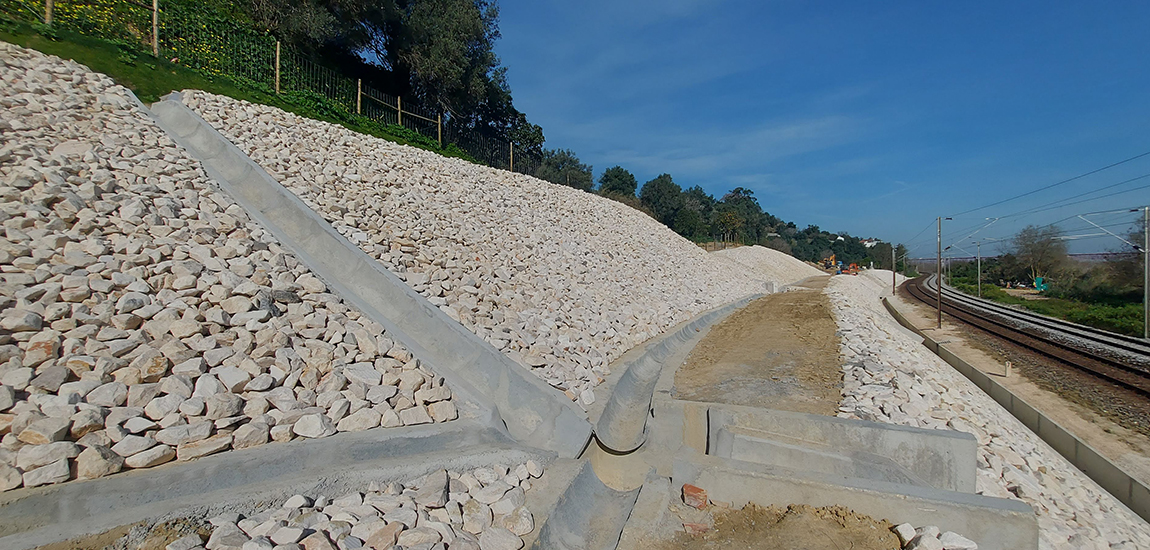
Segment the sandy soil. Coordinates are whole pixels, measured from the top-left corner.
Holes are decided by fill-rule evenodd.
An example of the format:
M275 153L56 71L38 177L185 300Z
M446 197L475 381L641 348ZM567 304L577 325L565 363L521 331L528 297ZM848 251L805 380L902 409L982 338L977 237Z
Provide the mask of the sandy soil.
M751 303L713 328L691 353L684 365L676 372L673 396L679 399L751 406L827 415L835 415L841 396L842 373L839 364L837 326L831 314L828 300L822 292L829 277L814 277L803 282L804 289L768 295Z
M892 525L884 520L876 520L841 507L812 508L806 505L793 505L784 510L776 507L763 508L752 504L740 510L715 513L714 527L699 535L678 533L672 540L648 546L652 550L718 550L722 549L775 550L805 549L810 550L896 550L900 547L898 539L890 530Z
M1147 414L1145 400L1131 394L1129 404L1116 406L1112 400L1099 399L1098 393L1085 390L1100 387L1088 375L1060 367L1053 369L1046 359L994 338L944 315L943 330L936 329L936 314L934 310L900 293L894 303L917 327L928 327L928 332L965 360L984 372L994 375L996 380L1051 419L1077 436L1132 476L1144 483L1150 483L1150 437L1143 433ZM1006 360L1013 363L1011 377L1002 376Z
M146 522L114 528L103 533L38 547L36 550L164 550L169 543L193 532L198 532L206 541L211 532L210 526L203 522L183 519L151 525Z

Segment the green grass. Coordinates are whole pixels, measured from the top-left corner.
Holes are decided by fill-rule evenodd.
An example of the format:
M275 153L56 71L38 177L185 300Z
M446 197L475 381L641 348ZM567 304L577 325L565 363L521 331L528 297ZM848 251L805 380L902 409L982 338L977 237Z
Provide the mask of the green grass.
M982 297L1003 304L1020 306L1036 313L1126 335L1139 336L1143 335L1143 310L1141 304L1127 304L1123 305L1095 304L1059 298L1049 298L1041 300L1029 300L1012 296L999 287L984 283L982 287ZM957 279L950 283L955 288L970 295L977 295L977 286Z
M173 91L196 89L241 100L272 106L305 117L341 125L351 130L396 142L475 162L473 158L453 144L440 148L437 142L404 127L382 123L366 117L348 113L320 94L295 92L277 94L261 85L207 74L159 59L133 46L58 30L0 19L0 40L79 62L93 70L108 75L119 84L133 91L142 102L150 103Z

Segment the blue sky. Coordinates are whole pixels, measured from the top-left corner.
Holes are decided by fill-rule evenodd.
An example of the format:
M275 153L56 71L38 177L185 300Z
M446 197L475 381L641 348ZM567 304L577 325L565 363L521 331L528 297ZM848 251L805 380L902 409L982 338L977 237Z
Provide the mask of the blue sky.
M548 147L572 149L599 174L616 163L633 172L641 183L666 171L682 186L698 185L718 196L739 185L753 190L766 211L800 225L908 243L924 255L934 249L933 218L962 212L1150 151L1150 2L855 2L642 0L633 2L529 0L502 0L499 54L507 68L516 106L544 128ZM976 229L985 219L1033 208L1150 173L1149 156L1043 192L943 222L946 244ZM1002 220L959 243L965 247L976 238L1005 238L1026 225L1056 222L1070 234L1098 233L1073 215L1150 204L1150 188ZM1075 240L1074 251L1118 249L1123 243L1110 237ZM1112 231L1124 232L1134 213L1087 216ZM1149 177L1082 198L1150 185Z

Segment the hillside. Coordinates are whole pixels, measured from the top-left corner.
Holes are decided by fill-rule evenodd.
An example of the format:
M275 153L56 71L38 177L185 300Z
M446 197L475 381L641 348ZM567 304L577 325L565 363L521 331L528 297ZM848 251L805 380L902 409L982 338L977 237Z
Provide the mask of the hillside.
M760 246L750 246L723 250L713 253L736 262L748 270L749 275L780 286L793 283L812 276L825 275L825 273L810 265L789 255L776 250Z
M641 212L611 200L530 177L447 158L263 106L196 91L185 92L186 103L353 242L455 319L586 406L594 400L593 388L607 375L607 365L627 350L702 311L763 290L763 283L734 270Z

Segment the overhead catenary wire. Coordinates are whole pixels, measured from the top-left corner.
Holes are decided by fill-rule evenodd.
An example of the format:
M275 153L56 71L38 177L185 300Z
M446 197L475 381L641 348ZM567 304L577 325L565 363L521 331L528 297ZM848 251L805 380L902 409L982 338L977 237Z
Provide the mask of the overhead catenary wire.
M967 214L1002 204L1072 182L1083 178L1150 155L1150 150L1138 155L1074 176L1033 190L988 204L951 215L950 217L955 217Z

